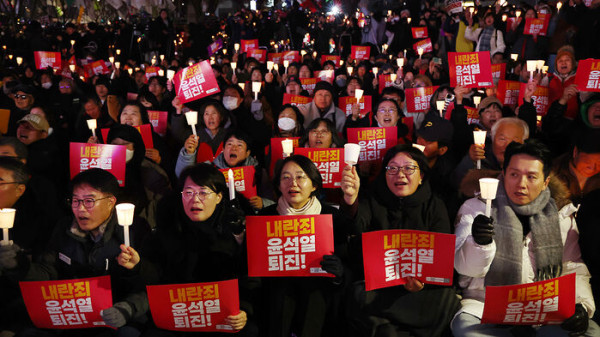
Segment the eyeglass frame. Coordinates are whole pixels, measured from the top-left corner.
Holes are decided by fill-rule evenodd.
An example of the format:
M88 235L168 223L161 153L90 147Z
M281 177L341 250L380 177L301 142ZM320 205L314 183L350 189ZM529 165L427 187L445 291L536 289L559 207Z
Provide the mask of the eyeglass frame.
M14 95L15 99L20 99L24 100L28 98L29 98L30 94L26 94L18 95L20 94L16 94Z
M407 165L405 166L387 166L385 167L387 176L388 175L398 175L402 170L402 173L406 176L411 176L418 170L420 170L419 166L415 165Z
M69 198L65 201L71 206L71 208L75 209L79 208L82 203L85 209L91 209L95 207L97 201L98 201L111 198L114 196L106 196L108 197L98 198L100 199L89 198L77 199ZM92 204L91 206L85 206L86 200L89 201L91 200ZM73 204L76 200L77 204L77 205L74 206Z
M217 193L211 190L206 190L198 191L190 190L184 191L186 190L182 191L181 192L182 198L187 201L193 200L197 196L200 201L205 201L211 194L215 194ZM188 193L192 193L192 195L188 197Z
M305 179L310 179L307 174L301 174L303 175L298 175L294 176L290 175L289 176L283 175L280 177L280 183L288 184L292 184L295 182L299 185L300 183L305 181Z
M329 130L323 130L313 129L309 131L309 133L313 133L316 136L321 136L329 134L331 134L333 133Z

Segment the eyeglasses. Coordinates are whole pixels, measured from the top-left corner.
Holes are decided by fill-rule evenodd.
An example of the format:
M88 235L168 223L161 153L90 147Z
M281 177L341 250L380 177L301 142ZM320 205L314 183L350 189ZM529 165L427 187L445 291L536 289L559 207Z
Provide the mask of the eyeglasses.
M68 89L72 87L68 86L61 86L58 88L63 89Z
M185 190L181 192L182 196L187 202L196 196L202 201L206 200L211 194L216 193L212 191L205 191L207 190L201 191Z
M15 99L26 99L30 96L25 94L21 95L16 94L14 95Z
M301 175L294 176L285 174L281 176L280 181L281 182L285 184L291 184L295 181L299 185L306 181L308 178L305 174Z
M378 109L377 112L379 114L397 114L398 112L398 110L396 109L388 109L380 108L382 109Z
M404 175L408 176L412 175L415 171L419 169L419 166L408 165L406 166L401 167L395 166L386 166L385 168L388 175L398 175L401 170Z
M71 205L72 208L79 208L82 202L85 209L92 209L97 201L112 198L109 196L107 197L96 199L92 198L76 199L67 199L67 203Z
M317 136L325 135L330 134L330 131L328 130L322 130L312 129L314 130L310 130L310 133Z

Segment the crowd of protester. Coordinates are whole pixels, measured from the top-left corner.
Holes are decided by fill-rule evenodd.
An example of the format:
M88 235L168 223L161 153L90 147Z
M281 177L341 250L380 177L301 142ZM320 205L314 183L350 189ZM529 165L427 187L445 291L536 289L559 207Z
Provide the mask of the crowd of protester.
M189 283L239 279L240 311L225 321L242 336L600 336L594 312L600 289L600 251L597 241L600 194L600 93L579 91L574 83L579 59L599 58L600 2L571 0L560 4L540 2L536 7L501 5L450 12L428 4L392 10L362 8L360 16L305 11L296 4L287 11L242 11L219 21L215 18L185 27L179 36L166 10L162 11L141 43L125 19L107 26L66 24L62 29L44 29L34 21L26 25L23 36L5 39L0 109L10 110L7 130L0 139L0 207L17 209L10 245L0 245L0 336L39 336L176 336L188 334L157 329L150 314L145 285ZM336 277L260 278L248 276L244 218L250 215L301 215L332 214L335 252L322 258L322 269ZM401 286L365 291L361 233L389 229L409 229L456 234L455 286L435 286L411 277ZM114 305L101 313L109 329L47 330L35 328L28 317L17 281L67 279L111 275ZM577 273L575 314L559 325L523 326L481 324L485 287L542 281L570 273ZM271 150L271 138L299 137L299 148L344 148L349 127L396 127L399 144L387 151L380 162L344 166L340 189L323 188L322 176L310 158L295 154L276 161ZM507 63L504 78L525 83L522 103L512 107L497 99L497 80L488 88L451 87L447 53L454 52L490 51L492 64ZM70 178L69 149L72 142L126 145L126 184L121 188L113 175L95 167ZM183 104L167 74L202 60L209 60L220 92ZM301 61L273 69L233 47L242 40L255 38L270 51L303 50ZM253 165L258 196L247 199L239 193L230 201L222 169ZM148 111L168 111L166 133L152 132L153 148L147 149L136 126L150 123ZM407 110L406 89L439 86L431 97L429 111L421 113ZM123 227L116 224L115 204L133 202L136 213L129 246L123 245ZM501 179L491 217L485 216L478 182L483 176ZM36 69L33 51L58 51L67 66L62 70ZM354 97L358 88L373 99L366 116L355 103L348 114L337 105L339 97ZM551 15L546 36L523 34L525 20L542 14ZM434 51L417 55L410 27L427 27ZM537 117L534 94L537 86L549 87L548 112ZM314 78L319 70L333 70L333 80L317 82L310 96L300 79ZM111 59L107 74L84 74L82 63ZM371 46L369 60L355 61L349 51L352 45ZM545 60L550 70L528 73L526 60ZM312 97L309 104L284 104L284 94ZM224 49L208 56L207 48L217 36L225 41ZM198 111L197 136L185 120L187 111ZM395 81L385 89L377 77L382 74L395 74ZM90 132L87 121L95 118L98 129L109 128L107 135ZM488 131L484 145L474 143L473 130ZM450 117L446 106L440 111L435 103L441 99L454 104ZM322 55L339 55L343 64L321 60ZM145 69L157 65L162 73L147 77ZM467 109L477 109L478 121L469 121ZM259 94L252 92L252 82L263 82ZM68 60L77 60L72 70Z

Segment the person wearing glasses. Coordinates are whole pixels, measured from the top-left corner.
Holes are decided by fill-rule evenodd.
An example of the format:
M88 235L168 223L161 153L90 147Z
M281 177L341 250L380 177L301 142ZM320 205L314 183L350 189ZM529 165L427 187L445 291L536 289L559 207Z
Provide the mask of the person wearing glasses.
M352 233L359 237L360 233L379 230L404 229L444 233L451 233L451 227L444 202L433 194L429 182L429 167L427 158L421 151L409 145L402 144L389 149L383 158L383 168L365 195L359 199L360 180L355 168L349 165L344 168L341 186L344 196L340 210L354 219L350 225ZM359 239L349 243L351 247L358 247L351 252L356 280L353 284L353 296L349 305L350 312L349 320L351 329L361 336L393 336L405 334L428 336L439 336L444 333L459 305L458 299L452 288L427 285L412 277L407 277L404 285L365 292L362 257Z
M117 260L124 240L123 226L119 226L115 210L120 191L116 178L109 171L93 168L80 173L71 180L70 197L67 201L72 211L72 215L58 222L48 240L46 249L34 263L29 261L16 243L3 247L0 251L0 269L3 275L12 280L29 281L74 279L110 275L114 305L101 313L106 324L117 329L110 332L112 336L138 336L140 325L145 319L148 308L147 297L141 279L118 264ZM149 231L146 223L136 218L130 229L131 246L137 248ZM105 329L98 331L87 329L78 335L93 336L106 333ZM27 335L38 335L42 332L30 326Z
M35 87L28 85L20 84L13 89L15 106L11 110L9 119L8 130L6 135L12 136L16 135L17 124L19 120L29 113L35 102Z
M307 157L300 155L293 155L283 160L275 171L273 183L278 195L277 203L261 210L260 215L303 215L332 214L334 238L334 255L324 255L321 264L322 269L335 276L334 278L324 277L278 278L263 278L263 284L267 323L265 336L280 337L294 335L300 337L316 337L321 336L346 335L341 329L344 325L340 315L343 311L340 307L345 284L344 266L341 258L345 258L347 237L344 229L345 217L335 208L319 201L317 197L322 189L322 176L314 163Z
M245 240L244 215L238 208L234 208L228 198L228 190L224 176L217 168L205 162L185 168L180 176L180 191L164 198L158 208L157 227L139 252L135 248L122 246L122 253L118 259L119 265L132 270L137 264L146 284L173 284L220 281L238 278L240 290L240 310L238 314L229 316L225 323L232 326L239 336L257 336L258 332L253 319L254 309L252 297L259 284L259 280L248 278ZM182 336L188 334L162 331L150 324L148 336Z
M401 107L395 99L389 98L382 98L375 108L372 119L369 115L361 117L358 109L353 109L353 114L346 119L344 134L346 134L348 128L379 127L396 127L399 143L404 143L408 142L409 133L409 129L407 125L403 124L402 119L404 115Z

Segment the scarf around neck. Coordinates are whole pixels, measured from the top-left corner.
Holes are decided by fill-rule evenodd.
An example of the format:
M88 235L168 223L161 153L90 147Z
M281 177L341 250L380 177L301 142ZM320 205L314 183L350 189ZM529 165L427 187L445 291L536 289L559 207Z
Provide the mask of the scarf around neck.
M542 191L538 197L530 203L525 205L515 205L506 194L502 177L496 198L493 202L492 215L494 219L494 226L496 249L495 257L485 278L485 285L507 285L520 284L522 276L523 243L524 239L523 226L517 216L528 218L530 225L536 266L539 270L545 266L562 264L562 257L563 247L558 216L558 210L548 188Z
M309 200L301 209L295 209L282 197L278 198L277 208L276 208L279 215L316 215L321 213L322 206L320 202L317 198L313 196Z

